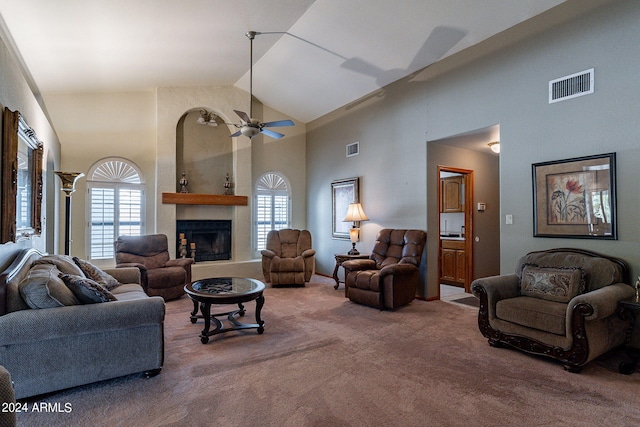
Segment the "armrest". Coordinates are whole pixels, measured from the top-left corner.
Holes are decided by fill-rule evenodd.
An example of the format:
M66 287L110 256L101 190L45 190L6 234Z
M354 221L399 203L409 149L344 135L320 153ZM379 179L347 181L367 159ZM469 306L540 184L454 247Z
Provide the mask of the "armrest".
M368 270L377 269L375 260L369 259L357 259L353 260L344 261L341 265L345 268L343 269L353 271L360 270Z
M482 295L486 293L487 299L487 307L489 318L495 318L495 312L496 304L499 300L516 297L520 295L519 282L519 277L515 274L492 276L474 280L471 285L471 289L473 293L477 298L482 299Z
M418 271L418 267L412 264L403 264L397 263L399 264L391 264L384 267L380 270L380 278L390 275L398 276L403 275L413 274L414 272Z
M593 313L584 319L590 320L609 317L615 313L619 306L619 301L632 298L635 294L634 288L624 283L616 283L599 289L576 296L568 303L568 316L576 304L584 303L589 304L593 309Z
M139 284L141 283L141 273L139 267L122 267L118 268L109 268L102 270L109 274L117 280L121 284L128 284L132 283Z
M158 324L163 323L165 311L164 299L160 297L149 297L137 299L71 306L43 309L30 309L17 311L0 316L0 342L4 346L63 338L73 335L92 334L104 331L123 330L145 325Z
M315 255L316 254L316 250L312 249L307 249L301 253L301 255L303 258L307 258Z
M186 269L187 268L196 261L192 258L178 258L176 259L172 259L167 261L165 265L167 267L177 266L182 267Z
M116 265L116 268L127 268L134 267L138 268L140 272L146 272L147 268L144 264L138 263L122 263Z
M271 258L275 257L276 253L270 250L266 249L261 251L262 256L269 258Z

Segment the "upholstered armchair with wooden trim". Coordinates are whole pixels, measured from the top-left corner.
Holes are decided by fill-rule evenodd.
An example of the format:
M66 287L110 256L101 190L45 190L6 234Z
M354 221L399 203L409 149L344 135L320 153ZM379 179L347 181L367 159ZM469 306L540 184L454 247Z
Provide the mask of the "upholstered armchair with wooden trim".
M419 268L426 239L426 233L421 230L381 229L377 235L375 244L369 259L359 259L346 261L342 265L345 271L345 296L354 302L382 309L393 309L407 304L415 299L419 278Z
M178 298L184 294L184 286L191 281L191 266L195 261L191 258L170 259L167 236L163 234L153 234L155 235L131 236L119 236L115 243L115 255L116 267L139 267L141 274L141 282L146 293L150 296L162 296L166 301Z
M506 344L526 352L548 356L561 362L566 370L579 373L585 364L606 352L624 343L630 319L619 312L619 301L632 298L635 292L628 280L628 269L626 263L619 259L580 249L561 248L528 253L519 260L514 274L495 276L474 280L471 286L473 294L480 299L478 322L480 331L488 340L490 345L496 347Z
M309 230L283 229L270 231L267 235L266 244L266 249L261 251L262 257L262 268L265 281L275 286L280 285L303 285L311 279L315 266L315 251L312 247L312 238Z

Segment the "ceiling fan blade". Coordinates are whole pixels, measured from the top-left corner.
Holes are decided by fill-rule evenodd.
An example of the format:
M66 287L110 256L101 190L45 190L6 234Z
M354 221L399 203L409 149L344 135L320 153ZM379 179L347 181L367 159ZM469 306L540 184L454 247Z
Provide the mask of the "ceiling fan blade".
M234 111L244 122L249 123L251 120L249 116L244 112L242 111L234 110Z
M238 131L231 135L229 136L232 137L237 137L241 135L241 131L239 129Z
M261 132L262 133L273 138L278 139L283 137L285 135L268 129L262 129Z
M293 121L291 120L279 120L281 121L276 121L268 122L263 124L264 127L276 127L293 126L295 125Z

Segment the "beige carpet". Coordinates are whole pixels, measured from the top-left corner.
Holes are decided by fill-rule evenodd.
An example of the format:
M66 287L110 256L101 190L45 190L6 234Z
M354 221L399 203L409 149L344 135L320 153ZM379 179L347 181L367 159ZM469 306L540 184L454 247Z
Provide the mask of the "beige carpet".
M168 303L165 327L166 349L164 369L159 376L149 379L134 375L55 393L26 403L70 404L71 412L18 414L20 426L413 426L640 426L640 372L626 377L616 372L619 355L611 355L588 365L581 374L571 374L549 359L529 356L513 350L491 348L476 327L477 308L443 301L416 301L392 313L354 304L345 299L342 287L335 291L329 278L316 276L305 288L267 288L264 311L265 334L249 330L215 336L204 346L197 337L203 325L189 323L190 300L185 297ZM252 320L255 304L249 303L246 319Z

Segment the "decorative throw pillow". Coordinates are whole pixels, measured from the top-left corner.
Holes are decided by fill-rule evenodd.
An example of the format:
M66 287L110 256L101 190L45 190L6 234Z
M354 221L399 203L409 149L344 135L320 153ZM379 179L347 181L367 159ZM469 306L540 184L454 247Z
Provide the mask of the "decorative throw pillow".
M114 295L99 284L91 279L79 276L61 273L60 272L60 277L69 288L80 301L85 304L113 301L117 300Z
M44 264L53 265L57 267L59 271L66 274L83 275L82 271L69 255L59 255L45 255L34 261L34 265Z
M79 267L86 277L98 283L108 290L112 290L121 284L115 279L115 278L89 262L78 258L73 256L73 260L78 267Z
M33 266L18 286L19 291L23 299L28 306L33 309L39 309L75 305L80 304L80 302L65 284L58 276L60 272L55 265L49 264L50 265L43 264Z
M525 296L530 296L552 301L567 303L574 297L584 292L585 284L584 270L577 267L570 267L566 268L558 267L541 267L530 265L523 267L521 285L521 294Z

